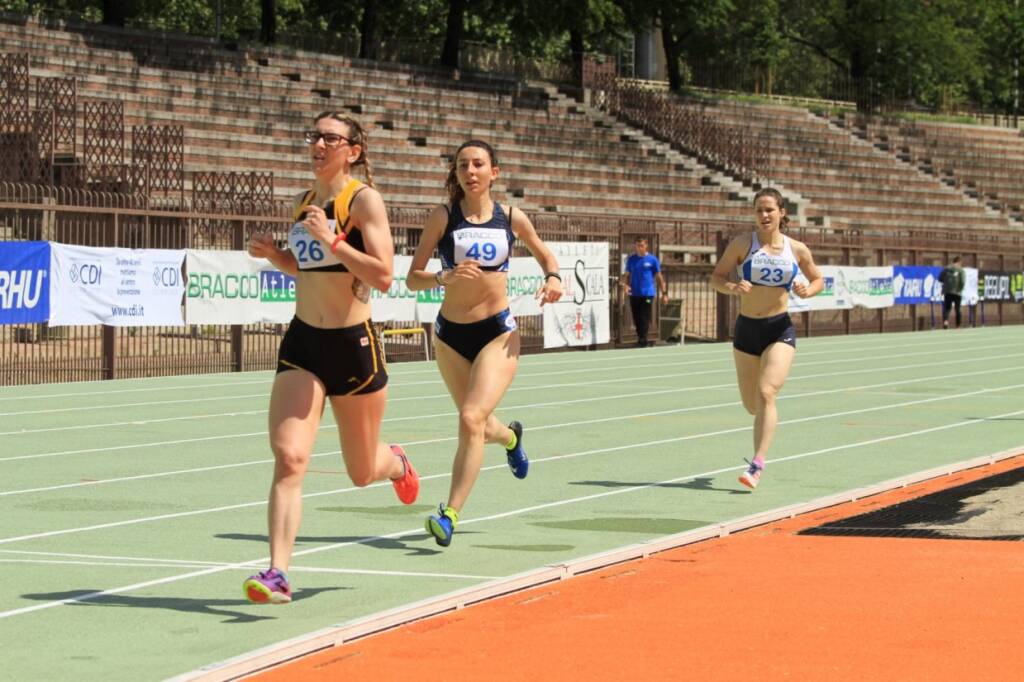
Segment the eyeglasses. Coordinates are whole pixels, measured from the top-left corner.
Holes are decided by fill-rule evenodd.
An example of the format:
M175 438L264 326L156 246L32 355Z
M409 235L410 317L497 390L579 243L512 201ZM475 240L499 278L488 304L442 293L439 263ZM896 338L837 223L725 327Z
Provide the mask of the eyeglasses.
M344 141L349 144L352 144L352 139L341 135L330 133L323 133L314 130L304 132L304 140L308 145L313 145L322 139L325 146L331 148L339 146Z

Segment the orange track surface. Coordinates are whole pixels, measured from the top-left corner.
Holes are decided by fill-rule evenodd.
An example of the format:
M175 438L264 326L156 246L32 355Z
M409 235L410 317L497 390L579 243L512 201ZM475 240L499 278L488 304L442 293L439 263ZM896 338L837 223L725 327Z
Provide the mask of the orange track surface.
M711 541L676 549L558 583L535 588L336 647L258 675L262 682L290 680L569 680L748 679L765 680L1024 680L1024 542L799 536L796 531L1022 466L1024 455L1005 461Z

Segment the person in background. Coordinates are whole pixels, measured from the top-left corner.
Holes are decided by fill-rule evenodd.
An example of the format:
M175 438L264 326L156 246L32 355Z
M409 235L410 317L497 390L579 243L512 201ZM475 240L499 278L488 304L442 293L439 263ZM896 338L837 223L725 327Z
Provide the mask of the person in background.
M952 307L955 311L955 320L957 329L961 326L961 301L965 278L960 255L953 257L951 264L946 266L939 275L939 280L943 285L943 291L944 295L942 312L943 328L948 330L949 324L949 314Z
M668 303L667 286L662 274L659 258L648 252L648 243L645 237L637 236L634 243L635 253L629 256L625 265L625 269L620 278L620 283L629 299L632 316L636 330L638 347L647 347L652 345L648 338L648 332L652 317L653 301L659 294L663 304Z

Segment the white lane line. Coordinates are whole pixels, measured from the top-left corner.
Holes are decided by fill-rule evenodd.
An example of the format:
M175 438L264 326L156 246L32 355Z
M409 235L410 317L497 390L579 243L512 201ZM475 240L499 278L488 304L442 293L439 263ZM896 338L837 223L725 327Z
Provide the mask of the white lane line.
M85 454L100 452L104 453L130 449L178 445L247 437L266 436L266 430L259 431L121 445L114 445L92 448L0 457L0 463L57 456ZM554 401L543 403L501 405L499 409L504 412L541 407L556 406L639 397L654 396L675 393L725 389L735 389L735 381L699 386L688 386L666 389L654 389L628 394L604 395L565 401ZM874 367L864 369L801 375L797 374L789 377L787 385L800 381L811 379L902 371L923 368L935 368L936 362L882 368ZM1024 353L962 358L955 360L943 361L941 365L970 364L990 360L1001 360L1016 357L1024 357ZM385 423L454 416L454 412L386 418ZM632 377L629 382L641 381L647 378L664 379L663 374L652 377ZM319 430L335 429L336 425L332 421L320 425ZM419 401L429 398L450 398L446 392L435 396L414 398ZM592 386L592 381L562 386ZM514 387L509 390L536 390L537 386L519 389ZM389 398L389 403L405 399Z
M143 480L185 474L203 473L255 465L264 465L272 463L273 459L265 459L136 475L6 491L0 491L0 497L98 485L111 483ZM837 393L864 392L870 389L961 378L988 374L1009 372L1020 368L1008 367L895 381L881 383L806 392L780 396L778 400L790 400ZM721 403L707 404L673 409L543 425L530 425L531 432L623 420L636 419L739 406L739 400ZM457 441L457 436L404 442L406 447ZM311 454L311 458L340 455L339 449ZM565 405L565 401L557 403L547 403L525 407ZM897 392L887 393L877 392L880 394L906 397ZM454 412L434 416L456 416Z
M41 561L45 558L45 563L66 563L78 565L103 566L159 566L164 568L185 567L193 568L210 567L239 568L235 563L191 560L168 559L153 557L137 557L113 555L104 555L0 549L0 554L9 555L32 556ZM344 568L304 566L293 566L287 572L309 572L419 577L463 578L480 579L494 579L501 576L474 575L447 573ZM0 562L16 562L17 560L0 557Z
M247 372L221 372L202 375L190 375L183 380L194 380L200 377L238 377L236 381L220 383L176 385L167 381L170 377L160 379L142 378L110 381L98 380L58 384L65 386L87 386L100 383L109 387L111 383L159 381L159 385L137 388L117 389L112 387L102 391L85 391L31 395L26 393L25 387L7 387L18 393L8 396L0 395L0 402L10 400L47 400L55 398L122 394L174 390L206 389L216 387L263 384L269 386L273 379L272 369ZM859 335L855 337L822 337L800 338L802 344L819 345L823 342L829 346L829 351L803 351L802 356L834 351L837 348L852 348L872 347L871 341L879 341L889 350L902 347L917 348L924 346L948 347L952 351L957 348L956 343L962 341L964 332L969 330L961 330L953 340L947 336L914 334L918 338L910 339L911 332L882 335ZM643 349L612 349L593 352L594 357L567 360L538 354L525 355L521 359L521 366L540 367L603 364L609 355L624 356L633 355L648 358L685 352L688 357L701 354L714 355L722 353L727 342L686 345L685 350L678 347ZM412 370L406 368L426 363L418 361L392 365L394 377L437 373L434 363L430 362L427 368ZM256 380L248 380L254 376L263 377ZM989 333L1000 328L992 328Z
M361 569L320 568L313 567L292 566L287 573L322 573L411 578L431 578L485 580L492 580L502 576L447 573L392 571ZM194 564L179 562L175 564L138 562L110 562L61 559L56 560L38 559L16 559L0 557L0 564L58 565L63 566L84 566L92 568L102 567L141 568L205 568L209 566L208 562ZM222 565L224 570L249 571L253 568L233 565Z
M240 567L252 567L265 564L266 556L220 567L215 567L90 593L76 597L52 601L21 608L0 612L0 619L31 613L71 603L82 603L109 595L119 594L214 574ZM539 510L583 502L699 478L709 477L743 469L746 465L741 465L681 476L661 481L552 502L462 521L462 526L531 513ZM843 451L890 441L978 424L980 420L970 419L964 421L828 448L798 454L773 460L773 463L796 460L818 455ZM363 539L332 544L298 551L293 554L293 558L360 544L365 544L385 539L393 539L424 532L418 527ZM986 416L990 420L1012 417L1024 414L1024 410Z
M266 499L216 507L144 517L82 527L61 529L5 538L0 538L0 545L23 541L133 525L150 522L208 514L266 505ZM1024 388L1023 383L949 395L945 395L929 398L832 413L779 421L780 426L897 408L951 400L960 400L966 397L1015 389ZM657 446L741 432L750 431L750 425L702 433L584 451L535 459L534 462L549 462L643 447ZM390 486L390 482L378 482L368 486L336 489L314 493L303 494L303 499L353 492L366 489ZM421 481L450 477L450 472L420 476ZM481 471L507 468L505 463L481 467Z
M5 417L48 414L157 406L215 401L244 400L255 398L269 399L269 393L264 392L257 394L249 394L114 404L81 406L0 413L0 418ZM912 352L836 359L813 362L800 362L799 367L870 362L876 362L880 360L922 356L949 352L948 348L925 351L916 350ZM508 392L531 390L537 390L627 382L650 379L655 380L675 377L661 373L644 377L630 376L618 379L528 386L517 385L510 388ZM662 369L693 364L707 364L704 360L665 362L643 365L603 366L603 372L623 370L631 372L644 367ZM714 359L727 366L715 369L686 372L686 377L727 372L733 372L734 368L727 357ZM516 380L538 377L545 378L561 374L578 374L585 370L560 372L517 373ZM417 401L447 396L447 393L389 398L389 402ZM970 352L1008 348L1017 348L1020 344L1008 343L970 347ZM401 387L415 385L443 385L441 378L424 382L402 382ZM835 355L828 351L821 351L826 355Z

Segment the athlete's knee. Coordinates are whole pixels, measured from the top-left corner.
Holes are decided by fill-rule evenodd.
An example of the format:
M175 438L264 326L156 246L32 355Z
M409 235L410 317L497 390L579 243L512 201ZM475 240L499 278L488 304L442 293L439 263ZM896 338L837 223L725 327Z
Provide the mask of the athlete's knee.
M778 387L769 383L763 382L758 385L758 399L761 404L771 404L775 402L778 392Z
M485 410L475 406L464 406L460 411L460 431L475 436L483 436L489 415Z
M309 460L309 452L303 449L290 444L276 444L272 447L275 458L275 472L279 478L304 474L308 466Z
M368 486L378 480L374 472L367 470L352 470L347 473L353 485L360 488Z

